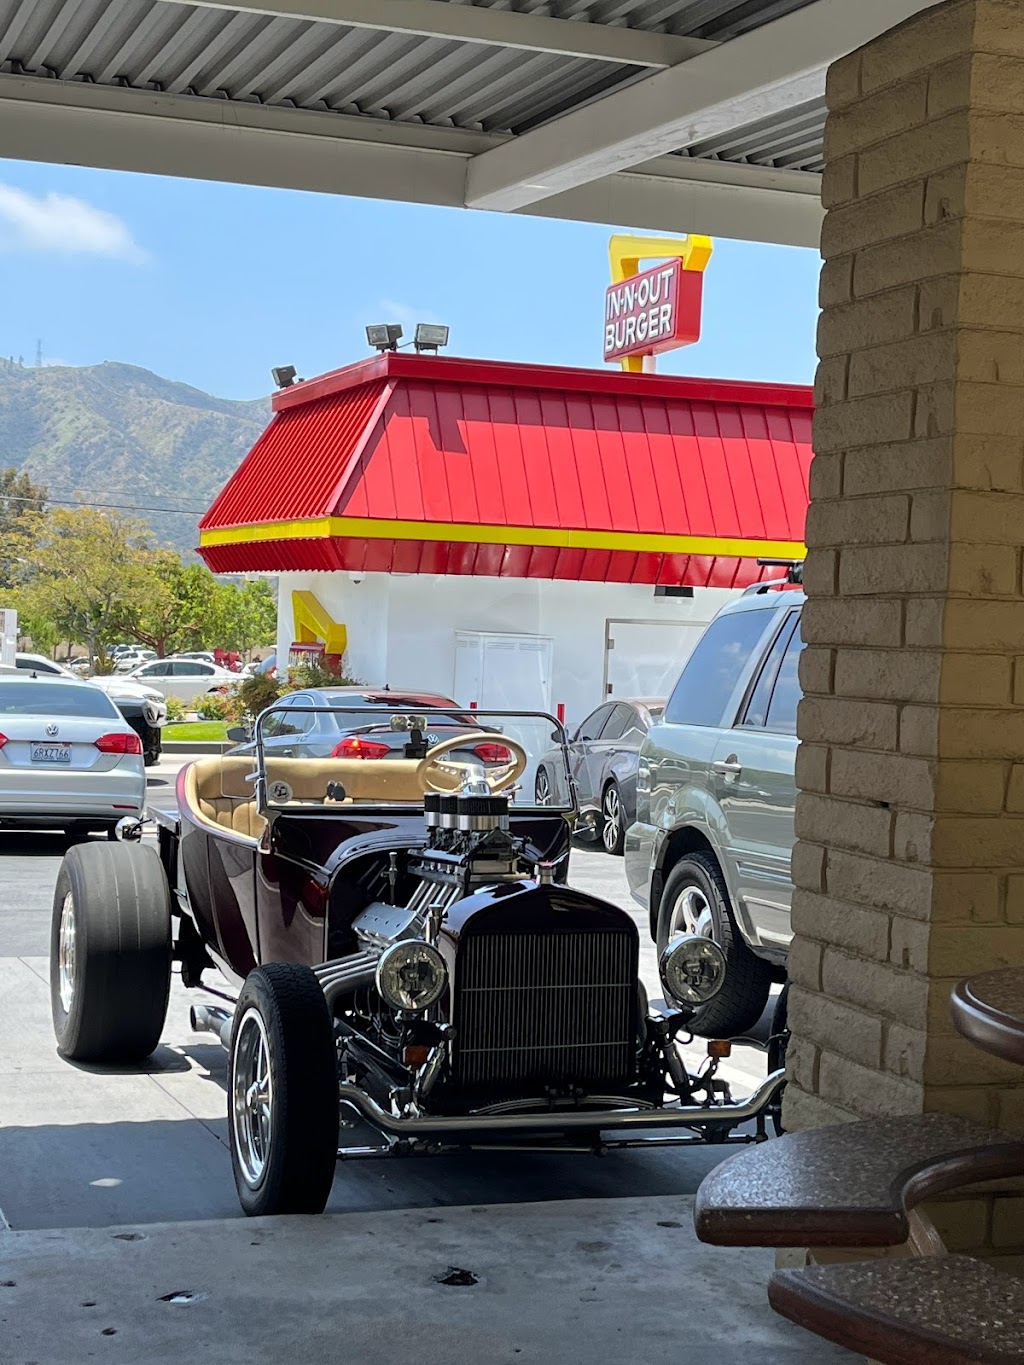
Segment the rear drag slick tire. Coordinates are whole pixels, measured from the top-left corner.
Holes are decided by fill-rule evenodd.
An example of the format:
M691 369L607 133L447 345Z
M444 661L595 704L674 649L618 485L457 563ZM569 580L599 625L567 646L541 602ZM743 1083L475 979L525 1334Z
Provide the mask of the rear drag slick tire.
M50 957L51 1014L59 1053L70 1060L110 1065L139 1063L157 1047L166 1017L170 983L171 929L169 890L156 850L139 844L92 842L70 847L59 869L53 904Z

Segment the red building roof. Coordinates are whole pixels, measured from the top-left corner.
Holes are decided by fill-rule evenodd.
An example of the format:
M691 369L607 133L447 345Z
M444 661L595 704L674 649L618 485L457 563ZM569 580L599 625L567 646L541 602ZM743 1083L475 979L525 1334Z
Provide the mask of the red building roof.
M758 580L757 558L801 558L811 446L812 393L806 387L715 381L388 353L275 393L272 421L200 523L200 553L215 572L345 569L732 587Z

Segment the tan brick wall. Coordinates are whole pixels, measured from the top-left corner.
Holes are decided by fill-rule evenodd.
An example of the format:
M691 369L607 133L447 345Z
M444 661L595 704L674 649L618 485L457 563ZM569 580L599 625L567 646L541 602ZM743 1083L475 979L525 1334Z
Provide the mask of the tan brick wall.
M966 973L1024 960L1024 183L1024 0L958 0L929 10L834 66L829 76L820 322L804 626L794 881L791 1023L795 1041L784 1115L792 1128L875 1114L948 1110L1024 1132L1024 1087L1020 1073L968 1047L952 1029L947 998L954 983ZM1008 1257L1024 1258L1024 1222L1013 1190L946 1201L936 1213L955 1247L989 1245Z

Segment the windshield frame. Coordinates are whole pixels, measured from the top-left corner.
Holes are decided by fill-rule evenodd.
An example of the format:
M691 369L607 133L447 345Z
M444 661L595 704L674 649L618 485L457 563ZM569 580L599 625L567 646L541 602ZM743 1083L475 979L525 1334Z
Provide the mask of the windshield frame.
M440 708L420 708L397 706L390 711L390 716L449 716L459 726L465 725L468 717L484 722L495 721L528 720L549 727L547 745L536 754L530 753L531 763L536 764L553 750L560 750L564 790L569 794L567 802L540 806L522 784L510 803L510 815L535 814L569 817L578 813L566 731L562 722L548 712L517 710L468 710L462 707ZM268 819L297 812L294 805L271 803L268 793L264 726L272 714L363 715L380 708L354 705L350 707L316 705L288 706L278 702L258 714L253 728L252 743L255 763L254 782L257 807ZM344 813L389 812L409 813L423 810L423 795L417 803L401 802L354 801L343 808ZM302 814L341 814L342 808L326 800L303 802L301 809ZM499 743L505 728L499 726L494 740ZM365 759L369 763L384 763L396 761L385 759ZM531 799L521 800L528 794Z

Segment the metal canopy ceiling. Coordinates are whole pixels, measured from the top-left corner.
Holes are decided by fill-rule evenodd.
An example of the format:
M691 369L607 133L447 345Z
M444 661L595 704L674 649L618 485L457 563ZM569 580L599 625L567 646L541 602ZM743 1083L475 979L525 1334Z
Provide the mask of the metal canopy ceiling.
M818 233L824 65L851 45L924 6L905 0L686 0L240 0L0 0L0 148L14 156L625 223L645 227L810 242ZM688 117L662 118L659 107L688 109L695 89L704 103Z

